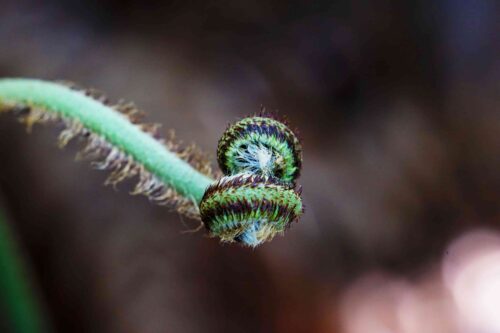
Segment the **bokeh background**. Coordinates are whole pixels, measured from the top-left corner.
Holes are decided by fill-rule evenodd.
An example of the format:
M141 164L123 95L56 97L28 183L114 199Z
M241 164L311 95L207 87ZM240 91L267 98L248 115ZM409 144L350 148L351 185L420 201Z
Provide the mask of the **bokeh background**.
M87 163L75 163L76 144L61 152L55 145L58 128L38 126L30 136L11 114L0 116L0 200L15 236L44 316L55 332L341 332L346 333L415 332L500 332L500 119L499 3L493 0L377 1L245 1L237 0L136 2L109 0L2 0L0 14L0 77L28 77L69 80L105 91L114 101L124 97L148 112L148 120L160 122L186 143L195 142L215 157L216 142L228 123L259 110L261 104L284 115L299 129L304 148L304 168L300 181L307 210L303 218L284 236L254 250L220 243L199 233L183 233L198 225L144 199L127 195L131 184L123 184L115 191L102 185L107 175L91 169Z

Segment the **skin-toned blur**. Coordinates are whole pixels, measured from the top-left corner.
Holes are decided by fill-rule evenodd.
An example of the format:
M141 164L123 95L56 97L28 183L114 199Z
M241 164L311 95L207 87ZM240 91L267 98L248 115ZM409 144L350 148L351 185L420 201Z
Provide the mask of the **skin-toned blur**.
M12 115L0 115L0 204L18 241L41 311L55 332L198 332L489 333L500 332L500 111L499 3L493 0L379 1L159 1L154 3L110 0L68 1L3 0L0 12L0 77L31 77L51 80L64 79L105 91L112 100L129 99L148 113L147 122L162 122L165 133L171 128L186 145L194 141L214 159L217 142L228 123L259 111L262 105L285 116L300 133L305 155L300 183L306 208L303 218L284 235L254 250L235 245L220 244L200 231L191 233L199 224L129 193L133 182L121 183L116 190L103 186L107 173L92 170L87 162L73 162L79 146L76 142L60 152L55 143L60 126L36 126L29 136Z

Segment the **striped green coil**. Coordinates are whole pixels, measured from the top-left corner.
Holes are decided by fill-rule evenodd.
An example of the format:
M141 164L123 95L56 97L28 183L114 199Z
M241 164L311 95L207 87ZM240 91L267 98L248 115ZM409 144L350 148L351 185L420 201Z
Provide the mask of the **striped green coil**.
M219 165L224 174L229 175L245 172L272 177L291 184L299 177L302 161L302 149L299 141L291 129L284 123L273 118L261 116L254 116L245 118L228 127L219 141L217 155Z
M303 212L301 190L296 188L296 180L300 174L302 162L302 149L299 140L286 124L269 116L260 115L245 118L229 126L219 141L217 155L219 166L225 175L207 188L199 206L201 218L211 236L219 237L223 242L238 242L248 246L255 247L266 241L270 240L277 234L282 234Z

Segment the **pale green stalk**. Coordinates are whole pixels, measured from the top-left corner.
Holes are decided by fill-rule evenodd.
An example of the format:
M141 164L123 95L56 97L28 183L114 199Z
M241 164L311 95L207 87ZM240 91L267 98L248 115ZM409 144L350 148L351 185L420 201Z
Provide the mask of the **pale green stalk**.
M122 151L133 157L136 162L144 166L149 172L184 196L199 203L203 196L205 189L212 183L212 179L200 173L148 134L144 132L130 122L127 117L110 107L103 104L80 92L60 84L32 79L0 79L0 105L26 105L38 107L48 111L57 113L66 118L79 121L90 131L104 137L106 141L117 147Z

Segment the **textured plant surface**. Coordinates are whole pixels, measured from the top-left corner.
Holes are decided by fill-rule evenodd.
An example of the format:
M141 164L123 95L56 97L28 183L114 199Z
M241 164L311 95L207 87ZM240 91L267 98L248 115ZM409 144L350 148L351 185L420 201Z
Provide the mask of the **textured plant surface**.
M224 241L237 241L252 246L256 246L267 240L272 239L276 233L284 232L291 222L297 219L302 213L302 205L299 191L295 190L287 184L272 178L250 173L240 173L232 176L223 177L208 188L200 206L201 215L208 228L213 234L217 235Z
M274 177L289 183L294 183L300 173L302 158L302 150L299 141L293 132L286 124L267 115L244 118L228 128L220 139L218 147L218 162L224 174L233 174L245 171L254 174ZM261 115L266 115L264 111Z
M64 128L59 135L59 144L62 148L71 140L75 138L83 142L83 148L77 157L92 159L94 168L111 171L106 183L114 185L126 179L135 177L139 180L131 193L145 195L153 202L171 207L180 213L203 221L211 236L219 237L224 242L236 241L254 247L285 231L291 222L298 219L303 210L300 193L296 188L296 180L300 173L302 158L301 145L292 130L283 122L264 113L243 119L229 126L219 142L217 157L225 176L215 181L216 176L205 156L194 146L183 148L175 142L173 136L164 139L158 132L159 125L142 123L142 113L133 104L121 102L113 104L103 94L91 89L82 89L72 84L26 79L1 79L0 84L0 110L13 111L30 131L34 124L51 122L62 124Z
M302 161L302 149L299 141L291 129L282 121L277 120L263 110L259 115L245 118L228 127L219 141L217 154L220 167L226 176L221 178L207 189L200 205L201 218L212 234L219 237L224 241L236 241L254 247L273 238L276 234L283 233L290 224L302 214L303 208L300 195L301 189L296 189L295 182L300 173Z

